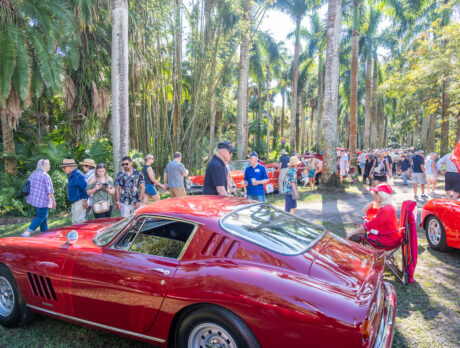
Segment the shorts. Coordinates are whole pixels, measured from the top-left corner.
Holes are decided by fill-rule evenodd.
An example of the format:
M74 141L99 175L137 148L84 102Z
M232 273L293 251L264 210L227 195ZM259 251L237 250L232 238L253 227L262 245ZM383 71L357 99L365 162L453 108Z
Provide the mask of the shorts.
M315 176L316 169L313 169L308 172L308 177L310 178L314 178Z
M424 176L424 173L412 173L412 180L414 184L422 184L422 185L426 184L426 180Z
M346 176L348 172L348 170L344 168L340 168L340 176Z
M369 175L369 173L364 173L362 177L363 184L366 184L367 180L371 186L372 184L372 180Z
M150 196L154 196L158 194L158 192L156 190L154 185L145 185L145 193Z
M375 174L373 180L381 182L387 182L387 176L375 176Z
M435 175L436 174L426 174L426 180L435 180L437 179Z
M445 177L445 191L449 191L453 190L455 192L460 193L460 173L448 172L446 172Z
M297 200L292 198L292 194L285 194L285 211L288 212L290 212L292 208L293 209L297 208Z

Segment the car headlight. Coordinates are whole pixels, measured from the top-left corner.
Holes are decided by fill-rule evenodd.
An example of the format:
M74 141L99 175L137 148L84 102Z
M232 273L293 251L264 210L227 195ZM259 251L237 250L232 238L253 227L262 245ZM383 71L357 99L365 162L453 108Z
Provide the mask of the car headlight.
M191 189L192 185L192 184L189 178L185 178L185 187L187 190Z

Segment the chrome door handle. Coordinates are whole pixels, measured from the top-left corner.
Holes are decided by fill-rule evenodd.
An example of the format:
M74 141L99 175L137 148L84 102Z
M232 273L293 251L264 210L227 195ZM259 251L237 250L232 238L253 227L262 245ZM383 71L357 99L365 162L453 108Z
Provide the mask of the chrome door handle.
M159 268L149 268L149 271L159 272L167 276L168 275L170 274L170 271L165 269Z

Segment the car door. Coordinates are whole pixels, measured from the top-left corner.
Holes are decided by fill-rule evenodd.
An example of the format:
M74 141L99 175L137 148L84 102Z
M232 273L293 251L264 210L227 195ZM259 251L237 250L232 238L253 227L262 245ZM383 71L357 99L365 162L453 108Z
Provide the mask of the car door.
M175 272L183 249L188 238L194 228L194 224L189 224L159 217L142 216L136 219L116 241L109 246L97 252L93 250L82 250L78 252L74 260L71 277L71 300L72 316L80 319L114 328L136 333L142 333L148 330L154 322ZM178 229L182 223L184 232L180 241L172 235L174 225Z

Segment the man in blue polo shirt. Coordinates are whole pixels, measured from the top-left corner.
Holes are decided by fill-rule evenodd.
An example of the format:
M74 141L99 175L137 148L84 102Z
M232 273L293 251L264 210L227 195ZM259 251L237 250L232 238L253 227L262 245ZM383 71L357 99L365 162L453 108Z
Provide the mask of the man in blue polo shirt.
M258 155L256 152L252 152L249 156L249 166L245 170L244 180L243 185L247 186L247 198L255 200L265 203L264 188L263 184L268 183L268 178L267 173L265 167L258 163Z

